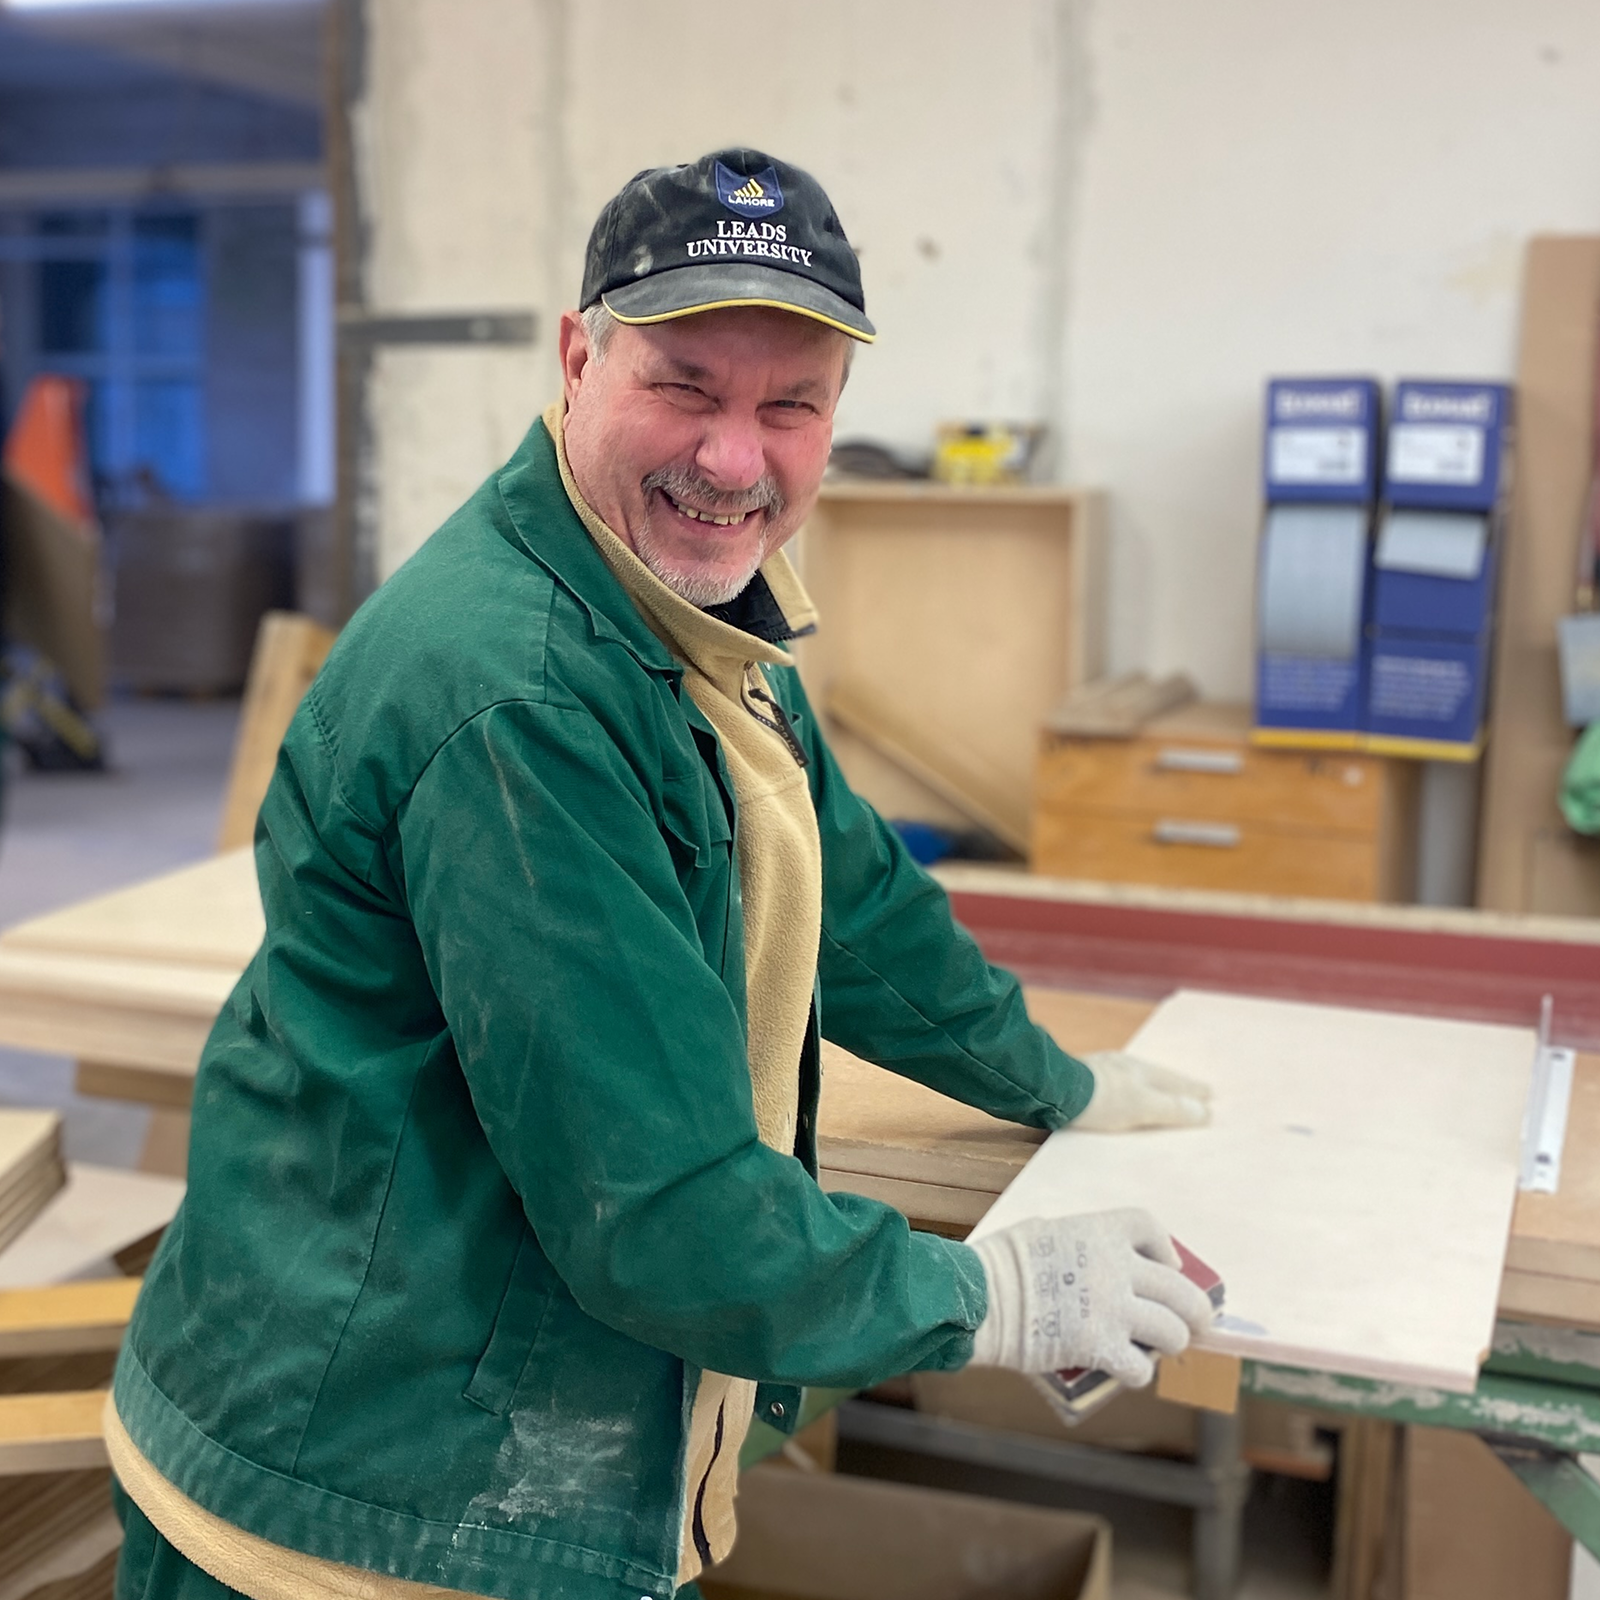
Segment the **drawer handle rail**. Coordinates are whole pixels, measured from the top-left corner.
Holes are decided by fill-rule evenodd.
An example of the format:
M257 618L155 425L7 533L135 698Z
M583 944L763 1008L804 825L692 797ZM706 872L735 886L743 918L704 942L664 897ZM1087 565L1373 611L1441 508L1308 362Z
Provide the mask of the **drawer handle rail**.
M1163 747L1156 755L1154 764L1157 770L1222 775L1237 775L1243 771L1244 757L1242 753L1234 750L1185 747Z
M1192 845L1221 849L1238 848L1242 840L1241 829L1235 824L1164 819L1155 822L1151 835L1158 844Z

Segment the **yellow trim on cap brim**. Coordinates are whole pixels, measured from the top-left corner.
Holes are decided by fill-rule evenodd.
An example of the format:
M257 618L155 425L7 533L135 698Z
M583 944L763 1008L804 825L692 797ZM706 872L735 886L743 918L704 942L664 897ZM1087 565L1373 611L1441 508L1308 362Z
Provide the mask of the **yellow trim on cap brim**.
M645 316L628 316L617 312L603 295L600 301L616 320L627 325L643 325L659 323L710 310L739 307L762 307L776 309L807 317L833 328L860 342L870 344L875 342L876 334L865 334L821 313L791 303L762 298L743 298L712 301L672 311Z

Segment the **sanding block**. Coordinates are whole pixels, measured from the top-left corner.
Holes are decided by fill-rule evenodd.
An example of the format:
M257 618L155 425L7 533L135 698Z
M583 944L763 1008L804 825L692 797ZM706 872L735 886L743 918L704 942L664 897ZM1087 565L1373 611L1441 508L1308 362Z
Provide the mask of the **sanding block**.
M1059 1419L1073 1427L1098 1410L1125 1386L1120 1380L1103 1371L1078 1367L1035 1376L1033 1381ZM1224 1283L1219 1274L1174 1237L1171 1241L1178 1254L1183 1275L1206 1293L1216 1311L1221 1312L1225 1296Z

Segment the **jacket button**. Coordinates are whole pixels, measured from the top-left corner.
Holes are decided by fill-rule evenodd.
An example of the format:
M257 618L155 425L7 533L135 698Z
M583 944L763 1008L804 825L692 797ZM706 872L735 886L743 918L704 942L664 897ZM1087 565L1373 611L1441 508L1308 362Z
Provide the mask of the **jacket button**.
M782 1402L773 1401L770 1407L770 1414L774 1417L780 1419L784 1417L785 1413L785 1408Z

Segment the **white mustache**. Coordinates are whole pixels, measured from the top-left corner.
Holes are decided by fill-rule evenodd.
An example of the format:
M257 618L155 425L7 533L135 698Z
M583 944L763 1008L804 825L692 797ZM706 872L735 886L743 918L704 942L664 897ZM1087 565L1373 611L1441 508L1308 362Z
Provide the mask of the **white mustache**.
M698 474L674 468L663 468L646 475L641 484L644 493L658 488L675 500L688 503L713 514L737 516L756 510L766 510L772 520L781 517L786 506L785 498L771 475L764 476L755 484L743 491L720 491Z

